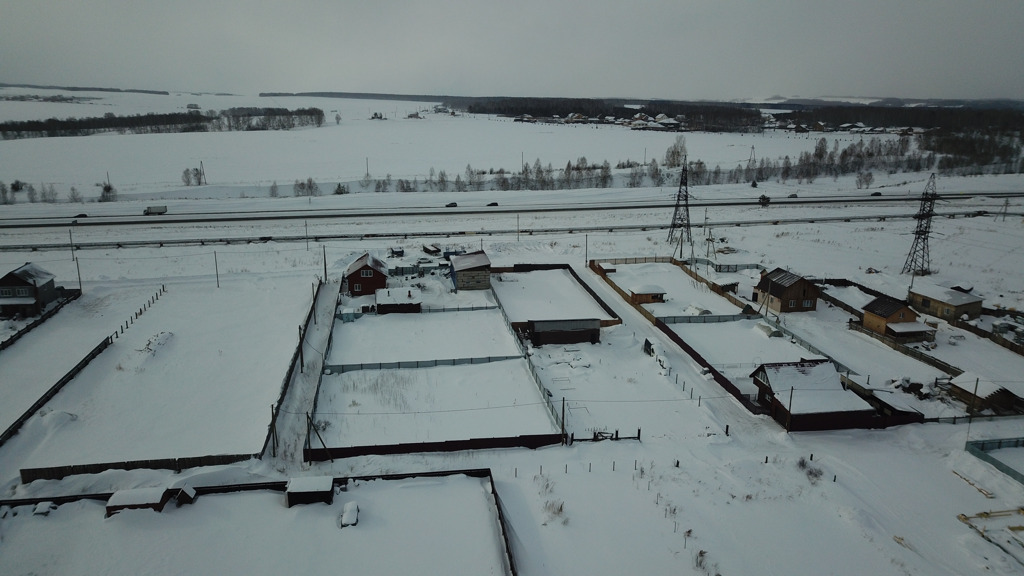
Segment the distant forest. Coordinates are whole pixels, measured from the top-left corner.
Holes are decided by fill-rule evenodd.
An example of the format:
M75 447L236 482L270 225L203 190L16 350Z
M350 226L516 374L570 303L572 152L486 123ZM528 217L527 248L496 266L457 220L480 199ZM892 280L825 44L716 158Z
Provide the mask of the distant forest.
M4 140L41 137L82 136L105 132L131 133L135 134L219 131L286 130L299 126L321 126L324 121L324 112L318 108L303 108L297 109L244 107L203 114L197 111L177 113L120 116L108 113L101 117L0 122L0 136Z

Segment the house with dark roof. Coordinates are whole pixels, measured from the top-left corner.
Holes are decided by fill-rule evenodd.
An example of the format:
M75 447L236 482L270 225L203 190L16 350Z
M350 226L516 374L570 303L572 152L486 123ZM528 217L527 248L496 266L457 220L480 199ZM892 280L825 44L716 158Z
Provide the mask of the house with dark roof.
M905 302L886 296L879 296L863 307L863 326L872 332L892 338L899 342L934 341L936 329L917 321L918 315Z
M764 307L777 313L809 311L816 310L816 305L820 292L819 287L811 281L779 267L769 272L763 272L760 280L753 290L752 300L759 304L758 308Z
M347 292L352 296L373 295L377 290L387 287L388 269L385 263L369 253L365 253L351 263L344 273L342 291Z
M55 285L55 279L54 275L37 265L30 262L0 277L0 316L6 317L15 315L32 316L39 314L52 302L60 297L60 291Z
M758 389L757 401L768 407L770 415L788 431L827 430L853 428L871 428L877 425L877 412L869 403L853 392L845 388L834 364L826 359L801 360L797 362L767 363L759 365L750 375Z

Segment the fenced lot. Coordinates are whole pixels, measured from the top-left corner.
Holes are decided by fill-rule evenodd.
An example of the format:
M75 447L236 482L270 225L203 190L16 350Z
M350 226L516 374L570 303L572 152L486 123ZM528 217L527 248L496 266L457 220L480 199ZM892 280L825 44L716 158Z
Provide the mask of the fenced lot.
M192 505L180 508L169 506L160 514L147 510L126 510L104 520L104 502L84 501L62 505L45 516L33 515L29 506L0 520L0 530L4 535L4 553L0 555L0 574L23 574L37 571L43 558L49 574L290 574L298 570L304 574L510 574L495 500L489 496L491 479L457 475L449 476L348 482L348 490L336 495L331 505L320 503L285 508L285 496L280 492L264 491L202 496ZM340 529L339 520L348 502L359 504L358 524Z
M332 346L327 359L327 365L341 365L420 361L443 359L515 356L521 353L514 336L503 319L500 309L422 314L404 314L366 315L353 322L335 321Z
M611 320L612 316L607 313L576 280L567 270L562 269L510 273L501 273L492 275L492 288L497 295L510 321L514 323L535 320L593 319Z
M640 285L656 285L665 290L665 303L644 304L643 307L658 317L692 315L700 314L705 311L715 315L725 315L736 314L741 311L727 300L713 293L705 284L698 282L686 274L679 267L667 262L651 262L636 264L616 264L607 266L615 269L615 273L609 274L609 279L627 293Z
M208 282L175 284L39 412L0 451L0 468L11 474L18 469L193 456L258 452L267 432L268 409L278 397L281 380L297 341L296 328L302 321L311 301L307 282L288 276L266 276L222 283L219 289Z
M106 337L116 331L119 323L127 319L150 298L161 285L157 284L135 285L126 287L100 286L91 288L77 300L67 305L55 316L34 329L0 354L0 431L6 430L51 387Z
M323 376L314 420L327 447L373 446L453 441L477 438L502 438L524 435L557 433L561 430L552 418L548 403L534 383L525 358L484 364L408 369L362 370ZM319 439L315 435L309 440L314 448L319 448Z

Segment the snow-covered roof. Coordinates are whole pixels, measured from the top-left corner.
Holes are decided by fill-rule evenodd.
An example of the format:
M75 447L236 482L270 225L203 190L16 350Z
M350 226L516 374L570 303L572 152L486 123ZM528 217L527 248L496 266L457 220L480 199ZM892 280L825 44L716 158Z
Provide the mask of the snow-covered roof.
M348 276L352 274L365 266L369 266L375 270L385 275L388 273L388 269L385 263L369 253L364 253L363 255L351 263L347 268L345 272L345 276Z
M489 267L491 264L489 259L483 251L477 251L461 255L454 255L450 257L451 267L455 272L471 269Z
M144 505L157 504L161 502L166 492L166 487L149 487L145 488L140 488L120 490L113 493L107 502L107 506L111 507L118 506L140 506Z
M325 492L333 489L333 477L329 476L311 476L309 477L297 477L289 479L286 486L286 492L292 493L301 492Z
M400 287L402 288L390 288L378 289L375 293L375 300L377 304L409 304L422 303L422 294L420 290L416 288Z
M988 378L972 372L966 372L952 379L951 384L971 394L975 394L975 386L977 386L977 390L976 394L978 398L986 398L1001 389L1005 388L1019 397L1024 397L1024 384L1012 382L995 382Z
M10 272L15 276L23 280L29 284L41 285L54 279L54 275L37 265L30 262Z
M920 322L913 321L915 322L891 322L886 324L887 329L898 334L905 334L925 332L935 332L935 329Z
M793 414L804 414L872 410L872 406L852 392L844 389L835 366L829 361L813 360L811 361L772 364L762 364L751 376L764 368L770 386L781 403ZM792 399L789 398L792 387Z
M980 302L984 299L979 296L941 286L927 282L917 281L914 286L910 289L910 293L919 295L926 298L956 306Z
M660 286L655 284L645 284L636 286L630 288L630 291L634 294L665 294L666 290Z

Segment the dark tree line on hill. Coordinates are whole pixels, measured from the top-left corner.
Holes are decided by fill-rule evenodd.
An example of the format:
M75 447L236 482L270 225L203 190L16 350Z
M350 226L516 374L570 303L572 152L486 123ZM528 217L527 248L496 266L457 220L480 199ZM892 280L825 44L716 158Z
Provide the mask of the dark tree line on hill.
M617 118L630 118L639 112L652 116L663 114L672 117L685 116L692 129L716 131L749 131L760 130L762 120L758 111L740 106L666 101L659 100L642 103L642 108L627 107L624 102L598 99L546 98L525 98L468 98L452 99L451 105L463 108L472 113L505 115L510 117L528 115L538 118L559 116L564 117L577 113L590 118L603 118L609 116Z
M814 107L775 115L778 120L787 120L795 124L811 125L816 122L822 122L834 128L846 124L862 123L867 126L939 128L953 132L973 131L977 130L1014 131L1024 130L1024 111L1011 108L957 108L929 106L913 107L861 106L846 105Z
M292 110L281 108L233 108L217 113L209 111L205 114L193 112L120 116L109 113L99 117L0 122L0 137L7 139L88 135L105 132L133 133L133 134L247 130L285 130L300 126L321 126L324 121L324 112L317 108L304 108Z

